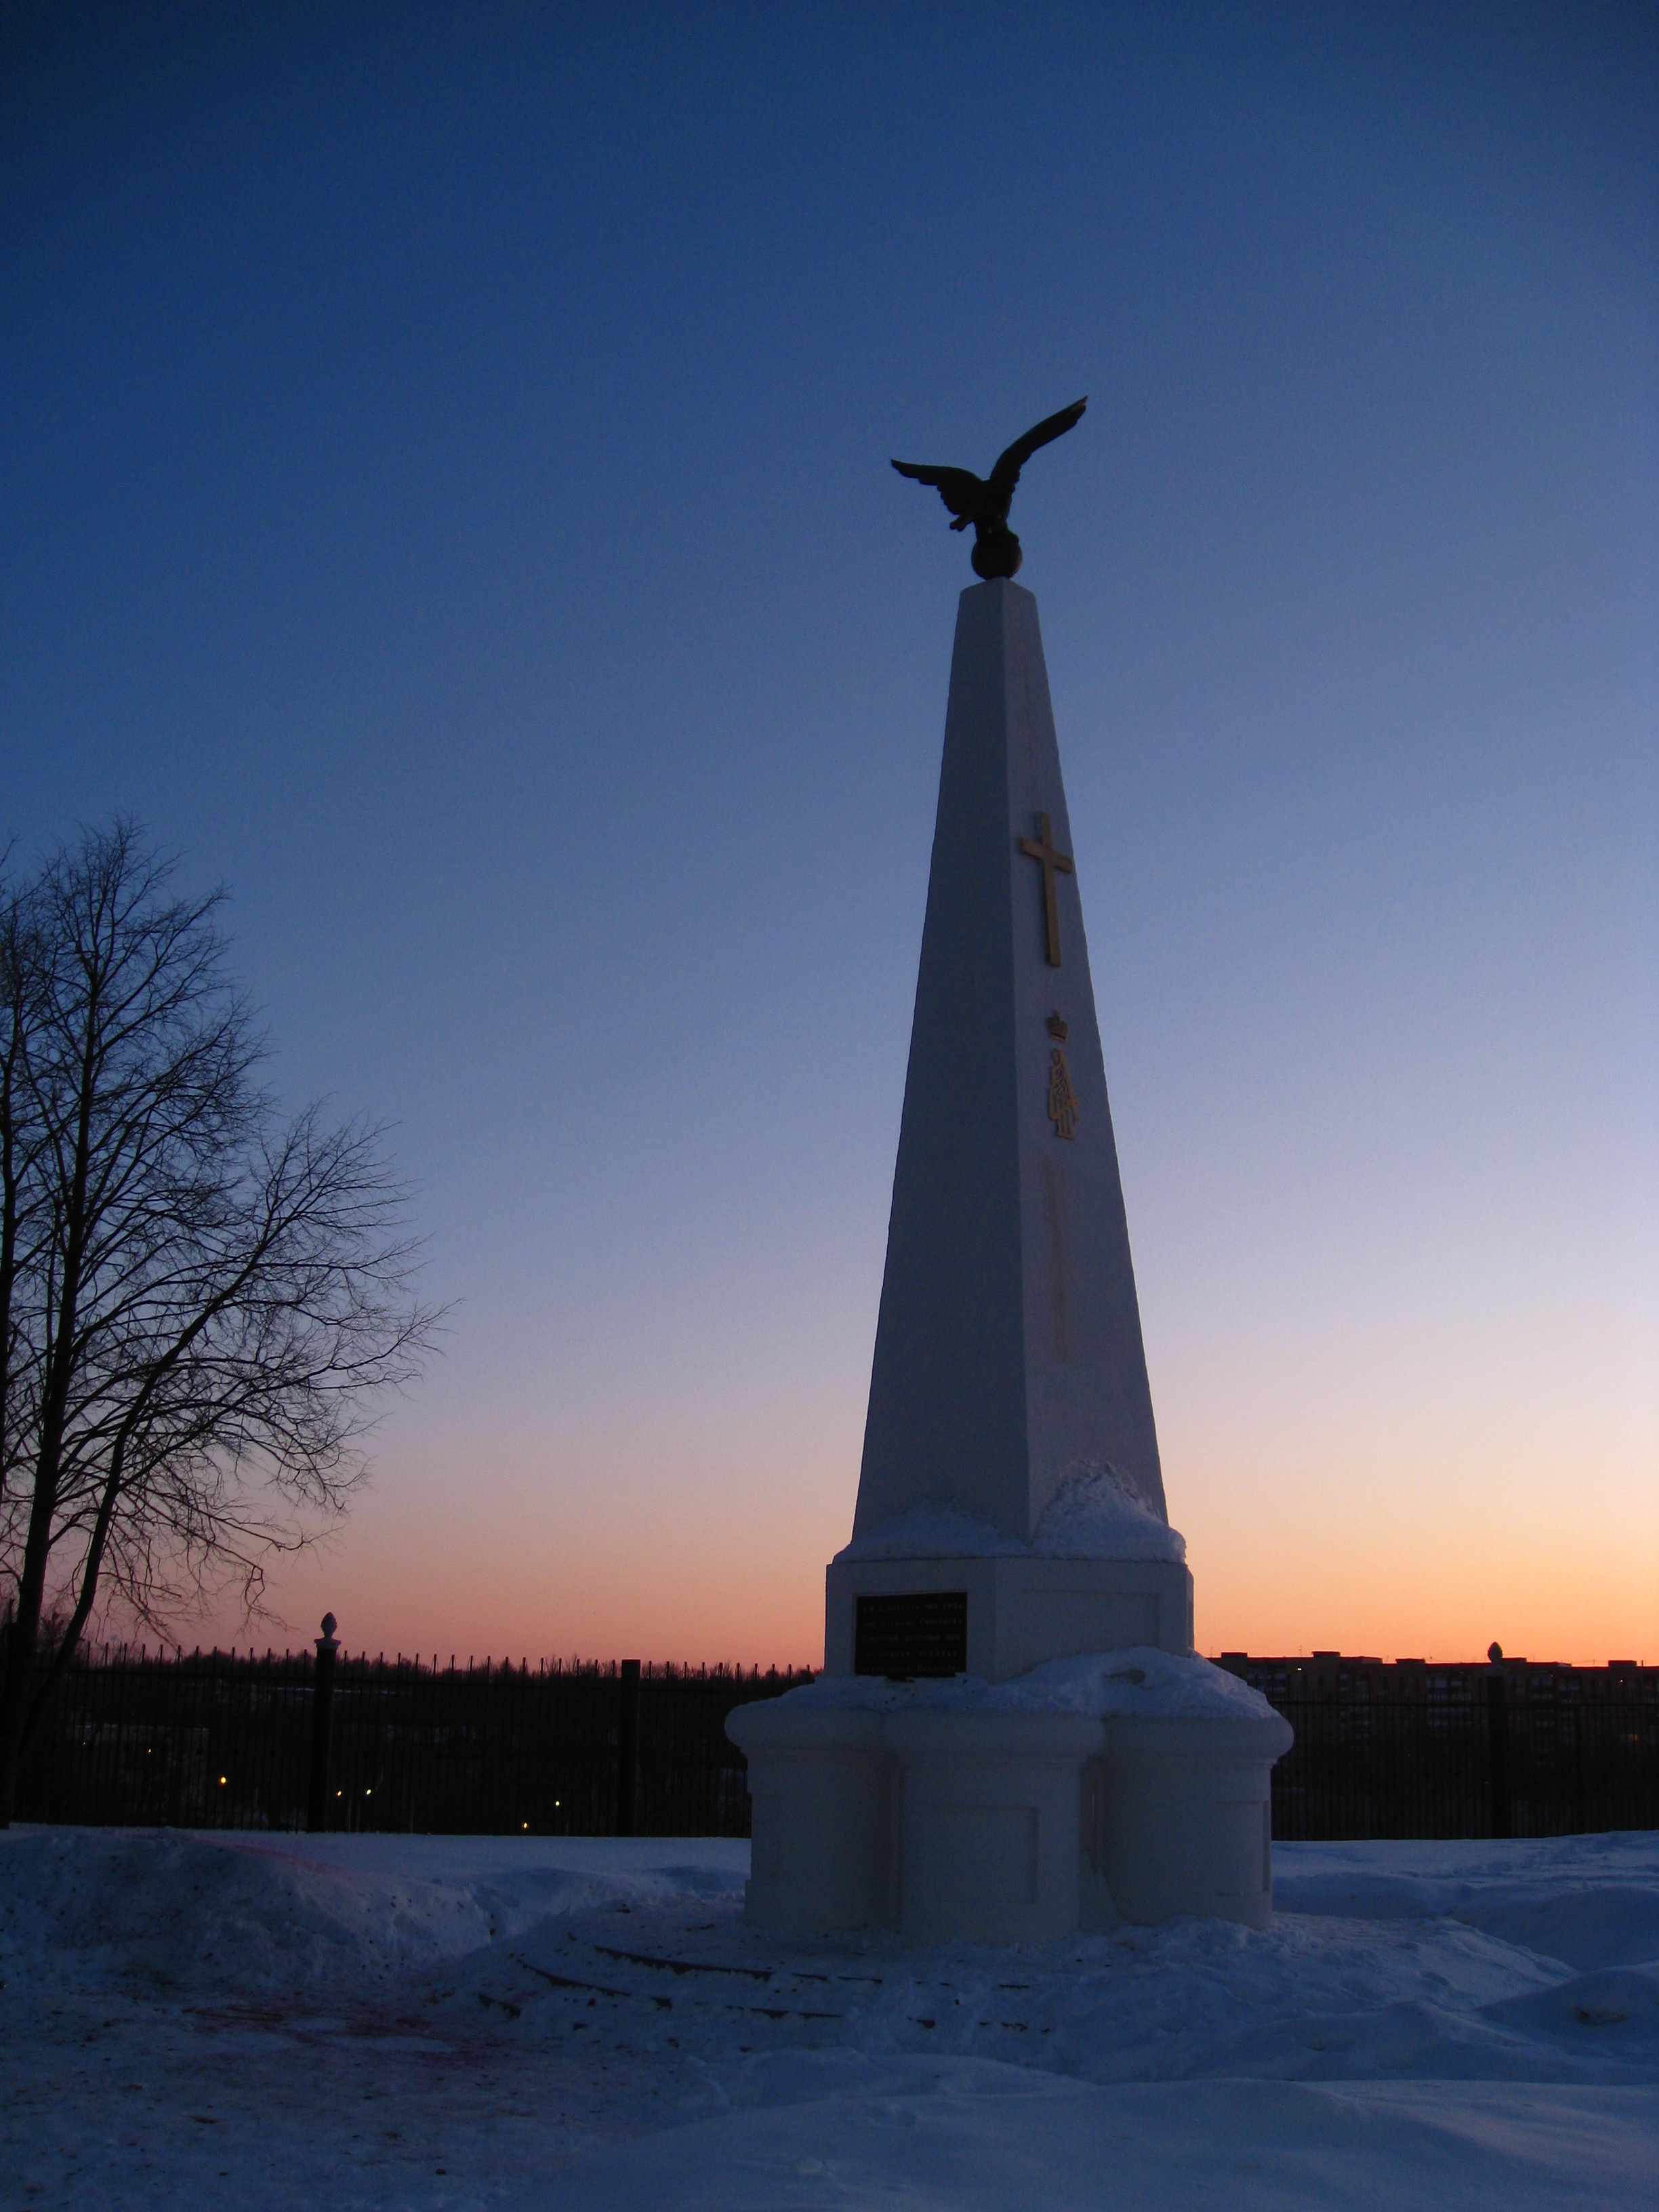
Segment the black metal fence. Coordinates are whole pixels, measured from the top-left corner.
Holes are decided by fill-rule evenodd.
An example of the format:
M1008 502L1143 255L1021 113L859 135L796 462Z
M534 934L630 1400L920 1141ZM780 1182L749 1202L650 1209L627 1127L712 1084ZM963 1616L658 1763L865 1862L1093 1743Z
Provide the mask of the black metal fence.
M1284 1840L1539 1836L1659 1827L1659 1668L1616 1664L1602 1668L1529 1665L1525 1660L1471 1667L1379 1662L1322 1654L1304 1662L1225 1655L1222 1663L1260 1689L1294 1726L1296 1743L1272 1776L1273 1837Z
M341 1656L326 1690L328 1756L320 1824L334 1829L460 1833L747 1835L750 1814L742 1756L723 1734L732 1706L781 1693L811 1676L791 1673L589 1665L447 1667ZM68 1668L21 1772L17 1817L43 1822L298 1829L307 1826L319 1670L313 1656L158 1655L120 1650L94 1654Z
M428 1665L341 1656L323 1688L328 1763L313 1791L319 1674L313 1656L155 1655L122 1650L90 1655L70 1667L22 1771L18 1818L52 1822L299 1829L308 1822L340 1829L465 1833L747 1835L750 1818L743 1759L723 1732L731 1709L810 1680L806 1673L619 1665ZM1304 1662L1224 1655L1223 1663L1261 1689L1296 1728L1296 1745L1273 1775L1273 1833L1278 1839L1524 1836L1659 1826L1659 1668L1389 1664L1323 1653Z

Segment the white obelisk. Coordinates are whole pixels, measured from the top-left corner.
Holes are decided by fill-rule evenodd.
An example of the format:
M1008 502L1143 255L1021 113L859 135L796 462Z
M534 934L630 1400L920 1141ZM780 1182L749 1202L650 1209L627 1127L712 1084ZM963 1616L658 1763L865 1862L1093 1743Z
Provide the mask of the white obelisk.
M957 619L935 835L854 1534L865 1535L922 1499L948 1499L1025 1543L1066 1475L1084 1462L1110 1463L1161 1518L1166 1515L1162 1477L1076 869L1034 596L1001 579L963 592ZM1062 1122L1052 1115L1060 1073L1068 1074L1076 1111Z
M1177 1537L1158 1542L1167 1513L1083 917L1035 598L1010 580L967 588L959 600L933 859L853 1544L830 1571L825 1665L835 1673L860 1664L860 1600L958 1589L965 1601L966 1666L994 1680L1068 1652L1150 1644L1182 1653L1191 1648L1190 1583ZM1044 1511L1092 1480L1096 1557L1074 1514L1063 1565L1041 1548ZM1127 1530L1130 1556L1113 1559L1115 1534ZM1115 1495L1127 1510L1100 1515Z

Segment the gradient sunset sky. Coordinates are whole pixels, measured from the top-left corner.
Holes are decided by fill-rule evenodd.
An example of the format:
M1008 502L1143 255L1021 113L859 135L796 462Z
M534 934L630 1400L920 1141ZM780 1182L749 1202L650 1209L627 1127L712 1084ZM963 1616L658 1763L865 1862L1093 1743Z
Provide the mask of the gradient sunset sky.
M389 1120L428 1242L428 1291L456 1304L443 1357L378 1435L374 1486L331 1552L276 1578L278 1646L333 1608L349 1650L817 1662L824 1564L851 1530L964 544L889 455L988 465L1027 423L1086 392L1084 424L1028 468L1016 507L1052 681L1172 1520L1188 1537L1200 1650L1659 1660L1659 23L1652 7L423 7L319 9L9 7L0 22L0 830L23 858L123 811L231 894L236 965L269 1018L278 1091ZM231 1614L182 1637L249 1640Z

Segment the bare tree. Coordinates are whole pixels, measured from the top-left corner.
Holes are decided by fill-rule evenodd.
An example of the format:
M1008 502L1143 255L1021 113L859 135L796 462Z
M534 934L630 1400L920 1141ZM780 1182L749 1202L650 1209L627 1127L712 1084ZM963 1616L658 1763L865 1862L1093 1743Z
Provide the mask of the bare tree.
M363 1472L360 1443L379 1394L411 1380L431 1343L436 1316L414 1297L415 1248L404 1227L408 1194L391 1173L380 1132L356 1121L331 1125L313 1106L284 1126L258 1078L263 1048L245 1001L228 982L216 915L222 896L179 896L169 865L122 823L62 853L0 907L4 993L0 1071L0 1581L10 1616L0 1682L0 1826L10 1822L21 1761L100 1595L114 1592L138 1619L161 1626L175 1607L234 1583L250 1607L259 1602L264 1562L338 1520Z

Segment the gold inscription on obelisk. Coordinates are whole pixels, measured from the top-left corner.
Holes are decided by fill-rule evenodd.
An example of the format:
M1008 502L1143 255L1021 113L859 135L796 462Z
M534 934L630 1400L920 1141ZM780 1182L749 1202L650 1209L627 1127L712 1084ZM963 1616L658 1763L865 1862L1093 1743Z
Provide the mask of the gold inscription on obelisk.
M1051 1014L1047 1025L1050 1035L1055 1041L1052 1048L1047 1095L1047 1112L1059 1138L1073 1140L1079 1115L1079 1104L1062 1047L1068 1035L1068 1026L1057 1012Z

